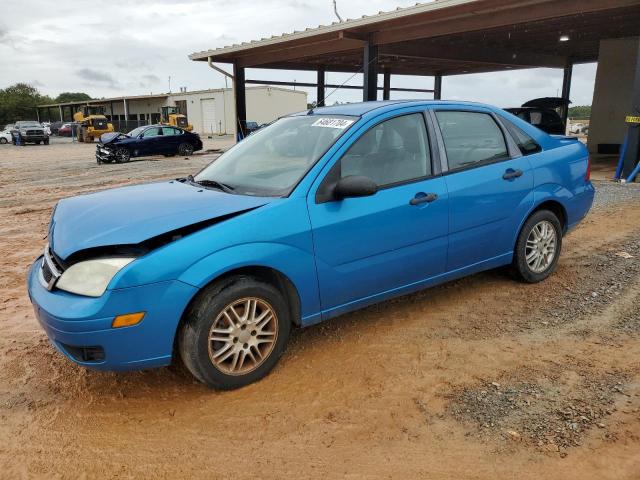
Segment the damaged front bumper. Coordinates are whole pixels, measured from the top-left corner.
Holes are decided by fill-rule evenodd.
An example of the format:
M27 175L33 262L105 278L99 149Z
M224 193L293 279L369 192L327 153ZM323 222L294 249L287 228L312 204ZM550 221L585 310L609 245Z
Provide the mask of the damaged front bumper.
M107 147L103 144L98 144L96 147L96 160L99 162L112 162L116 160L115 151Z

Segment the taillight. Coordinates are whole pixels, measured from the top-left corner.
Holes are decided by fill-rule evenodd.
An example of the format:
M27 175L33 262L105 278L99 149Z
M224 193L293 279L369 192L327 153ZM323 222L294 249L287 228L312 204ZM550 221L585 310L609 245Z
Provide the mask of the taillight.
M587 169L585 175L585 181L590 181L591 173L591 158L589 154L587 162Z

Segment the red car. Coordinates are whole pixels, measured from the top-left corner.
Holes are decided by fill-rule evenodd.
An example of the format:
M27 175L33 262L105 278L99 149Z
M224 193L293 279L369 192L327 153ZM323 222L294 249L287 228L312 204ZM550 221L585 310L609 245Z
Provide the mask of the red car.
M59 128L57 132L58 136L71 136L72 132L71 124L65 123Z

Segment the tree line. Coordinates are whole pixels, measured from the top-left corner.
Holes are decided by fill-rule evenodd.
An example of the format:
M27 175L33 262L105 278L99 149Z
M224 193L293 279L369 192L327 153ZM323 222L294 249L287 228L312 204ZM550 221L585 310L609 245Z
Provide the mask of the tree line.
M0 127L21 120L37 120L36 106L51 103L60 103L90 100L92 99L88 94L81 92L64 92L54 98L40 93L34 86L24 83L17 83L4 89L0 89ZM59 113L58 109L51 109L53 121L59 120Z

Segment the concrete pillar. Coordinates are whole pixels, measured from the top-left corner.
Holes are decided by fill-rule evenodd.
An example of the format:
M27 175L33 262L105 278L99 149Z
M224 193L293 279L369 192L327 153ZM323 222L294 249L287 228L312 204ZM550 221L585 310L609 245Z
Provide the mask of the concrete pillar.
M62 106L60 105L58 106L59 110L60 121L63 122L64 120Z
M317 95L316 106L324 106L325 104L325 66L320 66L317 71Z
M391 78L391 74L390 69L386 68L384 69L383 78L383 100L390 100Z
M604 40L600 42L599 56L592 107L588 144L590 152L595 153L612 145L621 145L629 129L624 119L628 115L640 115L636 108L640 107L640 37L635 37ZM630 141L623 176L628 175L636 158L638 149L633 149Z
M372 43L371 37L365 44L363 50L363 70L364 78L363 101L373 101L377 100L377 87L378 65L378 47Z
M127 100L125 99L123 99L123 105L124 111L125 121L128 121L129 120L128 115L128 109Z
M441 100L442 98L442 75L439 74L434 76L434 100Z
M246 94L245 73L245 69L234 63L233 71L234 73L234 96L236 117L235 128L237 141L244 138L246 135Z

